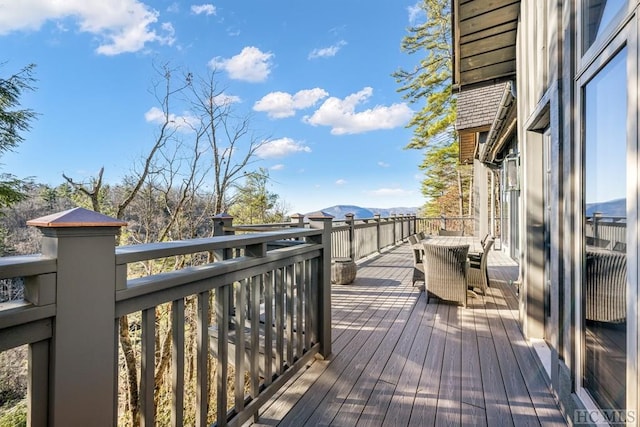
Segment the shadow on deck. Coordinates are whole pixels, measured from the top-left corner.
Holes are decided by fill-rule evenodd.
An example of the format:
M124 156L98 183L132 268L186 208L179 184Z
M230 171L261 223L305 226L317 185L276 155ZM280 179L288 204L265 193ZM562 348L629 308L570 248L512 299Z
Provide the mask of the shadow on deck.
M407 244L359 264L356 281L352 285L334 286L332 290L333 353L330 359L315 361L288 383L261 411L256 425L299 426L303 425L370 426L493 425L566 425L550 391L532 350L519 329L516 297L509 283L517 278L518 267L500 252L492 252L489 259L491 284L486 296L470 297L468 309L437 301L434 297L426 305L424 293L411 286L412 260Z

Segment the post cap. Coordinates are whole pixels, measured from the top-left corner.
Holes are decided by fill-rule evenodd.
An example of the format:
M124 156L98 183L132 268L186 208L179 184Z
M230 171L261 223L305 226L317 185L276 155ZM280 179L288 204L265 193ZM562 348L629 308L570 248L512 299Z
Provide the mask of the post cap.
M233 219L233 217L228 214L229 213L223 212L218 214L217 214L213 216L213 218L218 219Z
M333 218L335 217L323 211L318 211L308 214L307 217L311 220L334 219Z
M78 207L61 212L52 214L35 219L27 221L27 225L43 228L81 227L119 227L126 226L127 222L120 220L111 217L94 211Z

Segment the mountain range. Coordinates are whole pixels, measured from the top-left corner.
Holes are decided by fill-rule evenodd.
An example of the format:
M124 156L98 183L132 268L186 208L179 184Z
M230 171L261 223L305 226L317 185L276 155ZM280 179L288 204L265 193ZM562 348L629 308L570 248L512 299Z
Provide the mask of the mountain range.
M586 203L586 216L592 216L594 212L600 212L603 216L626 217L626 199L622 198L623 199L616 199L604 202L594 203Z
M419 209L416 207L406 207L384 208L368 208L351 205L336 205L319 210L331 215L336 219L343 219L347 213L352 213L356 219L373 218L375 214L380 214L381 217L389 217L391 214L416 215Z

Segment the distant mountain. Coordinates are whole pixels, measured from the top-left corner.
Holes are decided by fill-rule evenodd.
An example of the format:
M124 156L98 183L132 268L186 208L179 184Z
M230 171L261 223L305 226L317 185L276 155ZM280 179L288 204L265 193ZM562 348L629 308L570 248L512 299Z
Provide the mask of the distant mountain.
M598 212L605 216L613 216L626 217L626 199L617 199L605 202L595 203L586 204L586 216L592 216L594 212Z
M406 214L415 215L419 208L396 207L398 208L367 208L351 205L338 205L321 209L319 210L334 216L336 220L345 218L345 215L349 213L353 213L356 219L369 218L373 218L375 214L379 214L383 217L388 217L392 214Z

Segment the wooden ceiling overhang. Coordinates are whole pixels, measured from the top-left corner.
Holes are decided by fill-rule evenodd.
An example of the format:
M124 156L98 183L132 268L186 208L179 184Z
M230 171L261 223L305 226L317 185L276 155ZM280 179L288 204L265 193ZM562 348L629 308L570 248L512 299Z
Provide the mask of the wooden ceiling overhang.
M453 64L453 86L458 89L487 82L495 82L514 78L516 69L516 38L517 26L520 10L520 0L452 0Z

